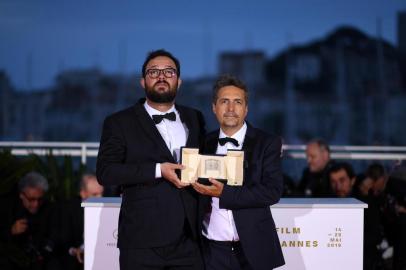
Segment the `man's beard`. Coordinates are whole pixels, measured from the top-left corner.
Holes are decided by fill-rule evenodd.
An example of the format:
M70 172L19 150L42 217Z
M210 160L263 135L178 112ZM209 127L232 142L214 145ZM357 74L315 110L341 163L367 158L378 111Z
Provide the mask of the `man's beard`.
M177 89L178 85L177 82L171 89L171 86L165 81L164 80L163 82L167 84L169 88L168 91L162 92L157 91L159 90L155 90L155 85L159 83L162 83L162 80L161 82L157 82L156 84L151 87L146 85L145 88L146 97L153 102L158 103L170 103L174 101L177 93Z

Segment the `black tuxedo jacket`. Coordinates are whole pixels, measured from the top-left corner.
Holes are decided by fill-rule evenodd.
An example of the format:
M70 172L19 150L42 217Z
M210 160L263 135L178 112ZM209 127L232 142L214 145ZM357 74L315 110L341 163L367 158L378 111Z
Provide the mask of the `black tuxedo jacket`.
M145 99L141 99L136 105L107 117L104 122L97 162L96 174L99 182L103 185L121 185L123 190L121 207L119 219L118 248L143 248L164 246L176 242L181 236L185 227L190 231L193 237L197 237L197 195L191 187L179 189L165 179L155 179L155 168L157 163L169 162L176 163L154 123L143 106ZM175 105L182 121L188 132L186 147L198 148L204 133L204 122L202 114L196 110L182 106Z
M243 145L242 150L244 150L244 181L242 187L234 187L225 185L222 193L219 199L219 204L220 208L232 210L235 223L242 247L247 258L253 269L264 269L268 270L285 264L279 240L272 215L269 207L279 201L283 190L283 182L281 166L281 138L268 134L247 124L248 126ZM203 148L203 153L210 154L216 153L218 143L219 131L218 130L207 135ZM211 201L209 197L202 197L200 209L200 217L202 218L205 210ZM200 220L198 224L203 224Z

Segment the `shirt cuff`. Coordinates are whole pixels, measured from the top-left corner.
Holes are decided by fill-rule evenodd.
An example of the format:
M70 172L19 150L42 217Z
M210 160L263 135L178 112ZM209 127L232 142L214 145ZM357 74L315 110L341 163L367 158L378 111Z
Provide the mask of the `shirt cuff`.
M155 173L155 178L160 178L162 177L161 168L161 164L159 163L156 164Z

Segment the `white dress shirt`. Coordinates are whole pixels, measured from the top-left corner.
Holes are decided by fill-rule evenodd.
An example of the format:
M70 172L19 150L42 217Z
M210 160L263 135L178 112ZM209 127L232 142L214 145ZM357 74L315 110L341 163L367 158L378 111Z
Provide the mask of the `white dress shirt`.
M231 210L224 209L220 209L219 204L219 198L213 197L211 201L211 212L206 213L205 217L203 221L203 227L202 234L207 238L211 240L222 241L239 241L239 237L236 228L232 212ZM246 122L240 130L230 137L237 140L239 145L238 147L228 141L223 147L218 142L216 154L226 155L228 150L241 150L244 140L247 128ZM229 137L221 130L220 131L219 138Z
M174 112L176 116L176 120L172 121L165 118L158 124L155 125L161 135L167 146L169 150L174 157L177 162L179 162L180 154L180 148L185 146L187 139L188 131L181 121L180 116L174 105L166 112L162 112L153 108L145 101L144 106L147 112L152 119L152 115L165 115L163 114ZM160 163L156 164L155 177L160 179L161 173Z

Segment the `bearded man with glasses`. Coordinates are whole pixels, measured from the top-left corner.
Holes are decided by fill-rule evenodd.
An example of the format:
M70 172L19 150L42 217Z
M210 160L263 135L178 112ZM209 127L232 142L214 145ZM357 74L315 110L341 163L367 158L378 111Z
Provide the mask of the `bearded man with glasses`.
M202 114L197 110L175 104L177 91L181 84L179 61L170 53L164 50L158 50L149 53L142 67L141 85L145 90L145 97L131 107L107 117L104 122L97 163L97 179L103 186L120 185L123 191L120 213L117 245L120 250L120 269L178 269L191 270L203 268L197 241L198 237L197 226L197 194L191 187L181 182L176 171L183 168L178 163L182 146L198 148L204 134L204 120Z

